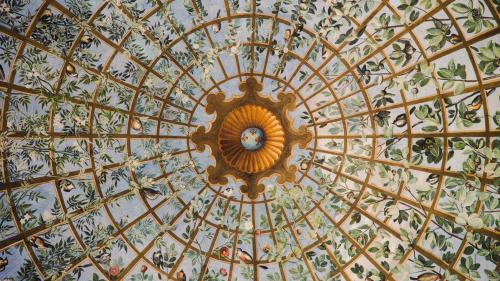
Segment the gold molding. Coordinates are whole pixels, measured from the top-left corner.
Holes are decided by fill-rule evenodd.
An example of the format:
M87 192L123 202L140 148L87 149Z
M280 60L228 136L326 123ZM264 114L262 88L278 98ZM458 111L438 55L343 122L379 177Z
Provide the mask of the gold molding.
M191 139L195 145L197 150L201 152L205 151L205 146L209 146L212 152L212 156L215 160L215 166L211 166L207 168L208 181L213 184L227 184L227 177L231 176L237 179L241 179L246 183L241 186L241 192L246 194L252 199L256 199L259 194L264 191L264 185L259 183L264 178L277 175L277 182L281 184L288 182L294 182L296 178L297 167L294 165L289 165L288 162L293 146L298 144L300 148L305 148L308 143L312 140L312 134L308 131L306 126L299 127L298 130L294 129L291 121L288 117L288 112L294 110L296 97L290 93L278 93L278 101L274 101L270 98L264 97L259 93L262 89L262 85L252 76L245 81L240 83L239 89L245 95L226 101L224 93L210 94L207 98L207 105L205 109L208 114L216 113L216 119L213 121L208 129L202 126L198 127L196 131L191 134ZM232 166L224 159L223 154L219 146L219 134L224 120L227 115L236 108L241 107L246 105L255 105L268 110L275 116L281 125L285 136L282 151L275 163L271 165L266 169L252 173L248 173L240 170Z

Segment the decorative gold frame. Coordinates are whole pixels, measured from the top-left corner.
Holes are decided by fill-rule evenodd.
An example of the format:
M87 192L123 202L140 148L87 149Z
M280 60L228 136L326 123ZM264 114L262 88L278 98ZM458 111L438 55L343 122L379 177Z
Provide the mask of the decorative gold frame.
M249 198L254 199L265 189L264 185L259 183L264 178L272 176L277 174L277 182L281 184L288 182L294 182L296 178L297 167L294 165L288 165L288 159L291 154L292 148L296 143L301 148L305 148L308 143L312 140L312 134L308 131L306 126L301 126L298 130L294 129L291 121L288 117L288 111L293 111L295 107L296 96L290 93L279 93L277 103L270 98L264 97L259 94L262 89L262 85L253 77L251 77L240 83L239 88L245 95L226 101L224 93L221 92L207 96L207 105L205 109L208 114L216 113L217 117L212 123L209 129L201 126L191 135L191 139L196 146L197 151L203 152L206 145L210 147L212 152L212 156L215 160L215 166L211 166L207 168L208 177L208 181L213 184L227 184L228 181L227 176L232 176L236 179L241 179L246 183L241 186L241 192L247 194ZM277 161L272 166L265 170L255 173L246 173L235 168L228 164L223 157L218 144L219 134L225 116L236 108L247 104L251 104L263 107L274 113L276 117L282 125L285 136L283 151Z

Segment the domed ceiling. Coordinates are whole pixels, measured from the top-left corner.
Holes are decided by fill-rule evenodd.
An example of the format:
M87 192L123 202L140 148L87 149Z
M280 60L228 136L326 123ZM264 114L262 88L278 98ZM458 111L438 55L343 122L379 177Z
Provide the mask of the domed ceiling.
M0 280L213 280L421 280L500 280L500 167L500 92L499 0L329 0L175 0L1 0L0 5L0 168Z

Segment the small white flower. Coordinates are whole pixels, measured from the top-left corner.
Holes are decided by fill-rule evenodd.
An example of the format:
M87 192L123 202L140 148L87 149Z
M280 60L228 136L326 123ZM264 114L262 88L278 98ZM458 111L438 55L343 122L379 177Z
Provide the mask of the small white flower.
M162 155L161 159L164 161L169 160L171 158L172 154L169 152L163 152Z
M54 219L54 216L51 214L49 210L45 210L42 214L42 217L44 221L50 221Z
M138 159L134 159L133 157L129 157L127 160L127 166L131 169L133 170L134 169L138 167L139 165L140 167L140 163Z
M190 100L190 99L187 95L183 94L182 94L180 98L181 102L184 104L188 103Z
M18 162L17 165L18 170L24 170L28 169L29 166L27 162L23 160L20 159L16 162Z
M35 78L39 78L41 75L41 73L39 71L35 70L34 69L31 73L34 79Z
M289 52L288 46L287 48L286 46L283 50L284 55L285 54Z
M200 48L199 44L195 43L192 45L192 47L194 50L198 50Z
M149 188L153 186L154 182L153 178L148 177L144 177L140 179L140 186L144 188Z
M96 165L95 170L96 175L99 177L102 173L104 171L104 167L101 165Z
M236 45L234 46L232 46L230 50L232 55L237 55L239 51L238 48L240 46Z
M0 6L0 12L4 12L6 13L10 12L10 7L6 4L8 3L1 3Z
M244 221L242 225L242 229L246 231L249 231L253 229L253 225L251 221L245 220L247 221Z
M144 84L145 87L149 88L153 86L154 85L154 81L151 79L147 79Z
M61 115L57 114L54 119L54 127L58 129L62 129L64 126L63 122L62 124L62 119Z
M112 20L113 22L111 15L106 15L105 17L100 20L96 21L96 25L104 27L108 27L112 25Z
M20 220L21 224L24 224L28 222L32 217L29 213L25 213L22 219Z

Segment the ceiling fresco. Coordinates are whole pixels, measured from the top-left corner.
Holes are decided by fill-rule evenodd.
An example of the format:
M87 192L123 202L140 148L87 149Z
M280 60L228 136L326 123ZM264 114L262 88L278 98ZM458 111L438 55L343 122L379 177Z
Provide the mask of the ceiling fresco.
M500 0L117 0L0 0L0 259L0 281L205 280L373 281L390 280L500 280L500 93L496 89L500 84Z

